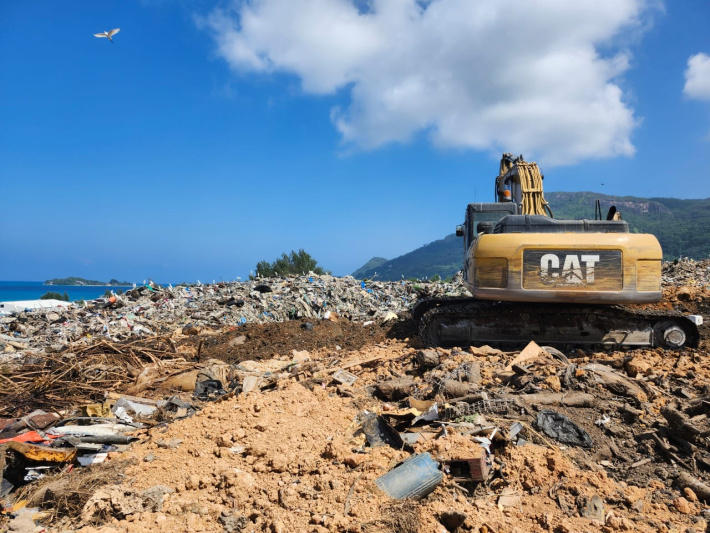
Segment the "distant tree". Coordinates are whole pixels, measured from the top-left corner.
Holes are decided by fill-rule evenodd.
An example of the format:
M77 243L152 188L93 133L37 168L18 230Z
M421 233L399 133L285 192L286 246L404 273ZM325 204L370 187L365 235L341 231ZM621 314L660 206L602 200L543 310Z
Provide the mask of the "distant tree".
M62 297L61 299L68 302L69 300L70 302L70 298L67 292L64 292Z
M57 292L56 292L51 291L46 293L39 298L42 300L47 300L51 299L58 300L68 301L68 296L67 294L63 295Z
M319 275L330 273L317 265L317 261L313 258L305 250L301 249L297 252L291 251L290 256L283 252L282 256L271 263L265 260L258 262L256 266L256 272L257 276L266 277L270 277L296 275L306 274L310 271Z

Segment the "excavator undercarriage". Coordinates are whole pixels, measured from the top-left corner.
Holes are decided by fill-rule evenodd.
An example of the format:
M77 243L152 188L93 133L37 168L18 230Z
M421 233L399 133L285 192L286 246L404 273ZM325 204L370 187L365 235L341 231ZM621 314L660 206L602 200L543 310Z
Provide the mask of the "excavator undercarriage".
M428 346L459 346L487 344L497 346L521 346L533 340L539 344L565 346L621 348L619 347L661 347L671 349L686 347L697 347L699 340L698 327L690 318L674 313L634 310L614 305L576 305L481 301L470 298L427 299L419 303L413 311L413 317L421 337Z

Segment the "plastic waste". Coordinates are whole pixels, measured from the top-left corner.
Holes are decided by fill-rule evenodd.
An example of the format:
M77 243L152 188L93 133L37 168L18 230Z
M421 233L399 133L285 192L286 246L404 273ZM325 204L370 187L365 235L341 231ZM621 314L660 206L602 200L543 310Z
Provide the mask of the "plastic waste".
M193 395L196 398L205 401L213 400L228 393L224 389L221 380L207 379L195 383L195 387Z
M150 405L130 400L122 396L116 403L111 410L118 419L128 422L133 422L132 416L138 416L144 418L152 416L157 409L156 405Z
M96 464L104 462L108 456L108 453L97 453L93 454L89 454L76 457L78 461L81 466L87 466L92 464Z
M350 385L354 384L357 379L357 376L341 369L333 374L333 379L338 382L345 385Z
M538 414L536 421L537 427L550 437L562 443L587 448L593 447L593 441L587 432L573 423L568 417L559 413L549 410L544 410Z
M365 411L360 416L362 423L362 430L365 435L370 446L375 447L389 445L396 449L401 449L403 445L402 439L398 432L381 416L369 411Z
M414 455L392 470L375 480L376 485L384 492L393 498L398 499L408 498L418 500L431 493L443 480L443 473L438 469L439 465L428 452Z

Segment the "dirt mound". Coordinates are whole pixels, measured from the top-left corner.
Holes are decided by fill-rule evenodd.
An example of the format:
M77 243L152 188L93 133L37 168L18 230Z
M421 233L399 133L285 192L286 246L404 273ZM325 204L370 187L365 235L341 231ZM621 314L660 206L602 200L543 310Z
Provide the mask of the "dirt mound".
M376 344L385 340L390 328L389 324L364 324L341 319L335 321L327 320L317 320L311 321L302 319L286 322L263 324L247 324L216 335L191 339L187 344L199 348L199 360L216 359L234 363L249 359L254 360L273 358L291 354L293 350L302 351L313 351L321 349L340 350L357 350L369 345Z
M532 427L535 410L529 415L489 407L483 414L487 425L507 429L516 419L525 421L525 441L494 444L493 472L484 483L456 482L448 477L420 502L399 503L387 497L374 482L414 453L428 452L437 462L472 455L471 422L436 423L420 429L421 435L409 450L384 446L370 447L358 429L357 419L365 410L386 416L396 411L396 403L379 400L369 393L371 385L404 375L412 376L418 397L436 396L440 380L432 380L418 369L416 351L397 341L349 353L339 364L373 361L348 368L359 377L354 387L344 387L328 377L332 359L315 359L323 369L298 377L283 377L272 390L244 395L207 406L198 415L146 433L140 443L113 458L135 462L125 469L123 483L97 492L84 508L81 522L55 523L87 533L115 531L132 532L147 531L352 531L402 531L445 532L444 524L460 519L459 531L495 532L512 531L704 531L703 506L691 490L682 492L671 485L680 465L672 465L646 445L641 434L654 426L653 408L631 424L623 418L624 402L608 389L588 381L596 396L594 407L583 408L563 407L559 409L589 432L595 444L591 450L561 445ZM439 350L442 366L429 372L449 374L464 363L481 362L481 388L499 397L514 387L500 383L500 373L518 354ZM540 391L546 391L565 363L547 361L531 367ZM646 361L662 374L674 364L655 351L636 353L637 366ZM160 502L147 498L155 493L159 486ZM594 423L606 415L611 420L601 425ZM648 406L663 404L661 396ZM164 447L164 442L177 442L175 447Z

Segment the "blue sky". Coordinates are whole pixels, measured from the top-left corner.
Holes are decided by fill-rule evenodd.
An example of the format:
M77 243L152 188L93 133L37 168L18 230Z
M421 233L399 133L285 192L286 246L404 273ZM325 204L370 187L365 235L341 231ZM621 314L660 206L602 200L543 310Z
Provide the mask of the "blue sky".
M392 258L453 232L469 201L490 201L501 151L520 152L543 167L546 191L587 191L646 197L710 198L710 179L705 163L710 152L710 4L703 0L661 3L638 0L544 1L530 3L447 0L432 1L264 0L250 2L172 1L8 1L0 3L0 183L3 229L0 280L37 280L74 275L95 279L155 280L165 282L245 278L258 262L302 247L336 275L347 275L374 256ZM92 34L120 27L113 44Z

